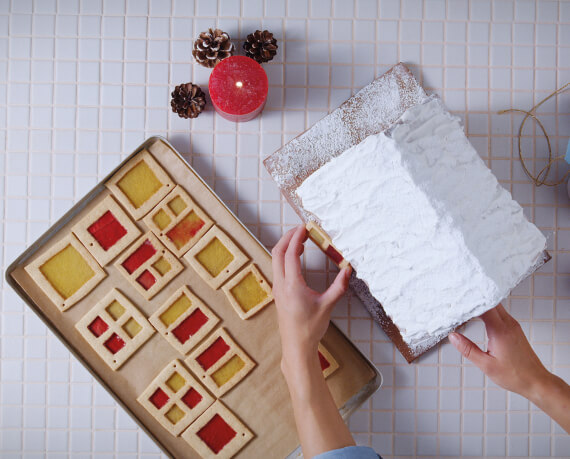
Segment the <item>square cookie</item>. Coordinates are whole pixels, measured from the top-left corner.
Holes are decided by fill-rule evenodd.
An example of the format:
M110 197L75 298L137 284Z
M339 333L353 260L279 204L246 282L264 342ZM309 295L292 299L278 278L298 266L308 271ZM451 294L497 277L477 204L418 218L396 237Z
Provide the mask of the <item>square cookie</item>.
M154 333L154 329L138 308L116 289L113 289L79 320L75 327L78 331L110 368L116 370L136 352Z
M164 170L147 150L142 150L124 165L106 184L109 189L117 199L135 220L139 220L161 201L174 187L174 183Z
M214 226L183 256L196 271L213 289L217 289L239 269L248 261L248 258L229 237L218 226Z
M272 288L268 281L264 277L254 264L250 264L231 279L227 283L223 285L222 289L229 301L241 319L245 320L249 318L273 301Z
M310 220L306 225L306 228L308 232L308 236L340 269L350 266L348 262L338 250L333 245L329 237L317 224Z
M326 349L322 343L319 343L318 348L318 355L321 369L325 378L326 378L336 371L339 367L339 365L330 352Z
M182 438L188 442L193 449L199 453L201 457L215 457L219 459L230 459L236 454L248 443L253 439L254 435L221 401L217 400L214 404L209 407L187 430L183 432Z
M213 222L203 210L195 203L181 186L177 185L143 220L144 222L176 256L181 257L212 227Z
M61 311L67 310L89 293L107 274L73 234L69 234L42 255L26 266L25 270L48 297Z
M156 311L148 319L153 325L165 338L170 344L182 354L186 354L204 338L219 323L220 319L195 295L191 291L186 285L179 289Z
M111 195L108 195L78 223L72 229L72 231L98 262L101 266L105 266L138 237L140 236L141 231Z
M134 243L116 260L115 265L117 268L141 294L145 299L149 300L161 290L177 275L185 268L176 257L167 249L162 244L152 232L147 232Z
M185 429L214 402L214 398L200 385L179 360L173 360L161 371L141 395L137 399L160 424L174 436L178 436Z
M243 379L256 365L253 361L235 342L222 327L212 333L201 345L192 352L185 362L194 373L198 376L200 380L216 397L220 398Z

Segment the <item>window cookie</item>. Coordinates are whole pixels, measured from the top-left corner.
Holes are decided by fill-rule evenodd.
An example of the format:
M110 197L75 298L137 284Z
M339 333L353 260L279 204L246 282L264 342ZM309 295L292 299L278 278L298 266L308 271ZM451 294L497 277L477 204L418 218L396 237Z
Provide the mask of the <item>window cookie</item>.
M333 245L327 234L314 222L311 221L306 224L306 228L308 232L308 236L330 259L341 269L350 266L348 262L342 255Z
M174 293L160 308L149 317L149 320L153 325L165 338L173 347L183 354L186 354L204 338L209 332L213 330L220 320L197 296L193 294L187 286L183 286Z
M49 298L61 311L67 310L90 292L107 274L73 234L70 234L52 246L49 250L25 267L26 271Z
M221 397L242 380L256 366L253 361L235 342L222 327L212 333L205 342L192 352L185 362L190 368L216 397Z
M75 326L78 331L110 368L116 370L136 352L154 333L154 329L145 317L134 304L129 301L123 294L114 288L88 312Z
M222 288L232 306L241 319L245 320L249 318L273 301L272 289L271 286L254 264L250 264L225 284Z
M143 217L165 197L174 187L174 183L171 179L154 158L147 150L143 150L126 163L106 184L106 185L117 199L136 221Z
M217 289L239 269L248 261L248 258L226 234L218 226L214 226L183 256L196 271L213 289Z
M214 402L214 398L200 385L179 360L172 360L156 377L141 395L137 399L161 425L173 435L178 436L185 429Z
M101 266L105 266L138 237L142 232L118 204L110 194L104 199L93 209L78 223L72 229L72 231L98 262Z
M210 457L214 456L219 459L229 459L239 452L243 447L253 439L254 435L221 401L217 400L214 404L209 407L187 430L183 432L182 438L187 441L194 450L199 453L201 457Z
M142 236L123 253L116 261L115 265L145 299L149 300L153 297L185 268L176 257L166 249L152 232L148 232Z
M203 210L195 203L181 186L177 185L143 220L144 222L175 255L182 257L212 226L213 222Z
M326 348L319 342L318 349L318 355L321 368L324 377L326 378L336 371L339 367L338 363Z

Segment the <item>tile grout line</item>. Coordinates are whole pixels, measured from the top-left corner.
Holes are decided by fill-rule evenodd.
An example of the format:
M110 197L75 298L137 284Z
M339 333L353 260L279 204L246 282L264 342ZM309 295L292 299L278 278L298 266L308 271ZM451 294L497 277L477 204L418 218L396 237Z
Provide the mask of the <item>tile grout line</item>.
M555 263L554 267L553 286L554 290L553 295L553 333L552 337L553 343L551 351L551 371L554 372L557 362L556 358L557 354L555 350L557 346L556 328L558 299L558 259L559 255L558 248L558 219L559 193L555 193L554 197L555 199L556 212L554 212L554 233L553 241L555 254L554 259ZM553 455L556 450L556 438L553 434L556 428L556 424L553 419L550 419L549 433L550 437L550 454ZM555 97L554 102L555 111L558 112L560 106L558 97ZM558 139L559 133L559 120L556 116L555 132ZM555 80L557 88L561 86L559 79L559 73L557 70ZM560 64L560 53L558 47L556 50L556 63ZM558 6L558 18L560 21L561 11L561 4L559 1ZM558 179L559 168L559 164L556 162L555 167L556 176ZM557 42L559 35L559 26L557 26L555 31ZM557 141L557 148L561 144ZM532 423L530 427L532 428Z
M492 86L492 69L489 67L487 71L487 86L488 90L487 99L487 110L488 108L487 123L488 141L487 145L488 155L488 166L490 170L492 170L493 160L492 135L493 131L492 126L492 110L491 93L490 89ZM482 455L486 455L487 449L487 436L485 435L487 432L487 413L486 409L487 405L487 393L488 389L486 386L487 375L483 375L482 408L482 441L481 450ZM488 35L488 39L489 43L492 43L492 22L489 26ZM487 60L490 64L492 59L491 52L491 48L489 45L487 52ZM488 348L487 332L485 327L483 338L486 348ZM492 20L494 13L494 6L491 2L490 19Z
M418 452L418 427L419 423L418 416L418 381L419 371L417 367L414 367L414 431L414 435L413 450L415 456ZM423 17L425 12L423 7L425 7L425 3L419 7L422 8L421 14L421 18L419 24L420 27L419 32L420 40L422 40L424 31L424 19ZM423 70L423 59L424 51L423 46L420 46L419 64L419 68ZM420 71L420 84L425 85L423 78L423 72ZM436 439L438 436L436 434Z
M373 24L374 28L374 46L373 50L374 54L374 78L377 78L378 58L379 26L375 20ZM369 320L370 343L369 348L370 353L369 356L371 362L374 362L374 335L375 325L373 320ZM373 446L373 415L374 411L373 398L372 396L369 401L369 405L370 409L369 414L369 431L370 435L369 438L370 446ZM376 5L377 17L379 16L380 8L380 0L376 0ZM346 301L350 302L350 298ZM355 26L353 23L353 29Z
M439 432L441 432L441 415L440 417L442 398L442 392L440 388L442 377L442 368L441 363L443 359L443 351L441 346L438 346L438 353L437 380L438 387L437 394L437 430L438 434L436 437L436 452L441 455L441 445ZM443 60L442 84L443 88L447 88L447 74L446 70L448 57L447 53L444 53ZM445 16L446 21L450 11L449 0L444 0ZM447 36L448 34L447 27L443 27L443 37L444 43L447 43ZM442 91L444 96L447 96L447 91Z
M467 0L467 18L464 33L464 37L466 50L465 57L465 105L464 114L465 132L469 133L470 127L469 104L469 91L468 91L470 79L469 71L470 69L469 65L470 59L471 49L468 45L469 33L471 26L471 13L473 4L471 0ZM465 368L464 370L465 358L460 355L459 382L459 394L460 398L459 403L459 451L460 457L463 457L463 433L465 428L464 423L464 396Z
M530 315L531 319L528 339L530 343L533 343L535 331L534 323L532 320L535 316L534 311L535 281L536 277L533 274L530 286L531 297L530 302ZM537 33L536 21L533 26L533 37L534 51L532 55L533 63L535 67L533 71L533 82L532 89L536 89L536 81L537 75L536 68ZM531 418L532 408L532 403L528 401L527 429L528 433L527 446L527 454L530 455L532 444L531 438L532 428ZM532 141L533 145L532 152L533 169L533 174L537 174L537 160L536 123L533 123L532 128L532 133L533 137ZM532 222L536 222L536 211L535 207L536 199L536 186L532 186L531 207L531 213L530 217ZM538 4L536 1L534 4L535 16L535 20L538 16ZM533 97L532 106L535 105L536 92L533 91Z
M524 292L520 295L516 295L512 297L520 302L528 301L532 301L540 297L535 296L536 292L537 293L534 289L534 285L531 285L529 288L531 291L530 297L529 294ZM534 305L530 305L531 316L528 320L524 319L524 321L533 331L536 324L542 323L546 322L546 319L534 319ZM56 130L52 127L49 131L52 135L52 145L54 145L52 148L52 164L56 165L55 164L56 157L53 156L55 153L56 134L63 133L65 134L66 129L58 129ZM538 273L535 278L544 277L554 277L554 287L556 292L557 284L557 280L559 276L556 268L552 273L553 274L547 273ZM523 95L527 95L530 90L510 88L510 95L511 99ZM555 208L562 208L566 209L567 205L564 205L563 200L563 196L558 194L555 196L556 204ZM287 131L289 135L285 134L284 118L282 116L281 120L281 124L283 128L279 135L283 138L290 136L292 133L291 129ZM525 183L519 180L510 180L508 181L500 181L505 186L504 184L507 183L506 187L510 185L512 190L512 184ZM551 339L553 346L551 350L552 360L552 366L554 366L555 360L554 361L555 353L555 347L556 339ZM497 157L491 152L488 153L487 160L490 164L501 157ZM535 213L537 208L543 207L545 208L548 206L546 204L540 205L532 202L531 212ZM285 218L283 213L282 221L279 225L269 224L263 226L270 228L274 228L278 226L283 227ZM322 271L309 270L311 273L316 272L320 274L321 272L326 275L327 275L329 267L327 264ZM110 156L103 156L105 152L99 151L97 159L98 163L102 159L104 160ZM512 70L511 81L515 81L517 77L515 74L514 63L512 63L510 69ZM490 131L486 140L488 146L491 139L498 138L502 136L494 136ZM351 312L356 312L356 305L354 311L349 310L346 317L348 324L353 318ZM557 212L555 212L554 219L554 230L558 229L558 220L559 220ZM555 445L554 441L558 434L555 434L553 429L552 431L551 438L551 446L553 449ZM175 131L172 127L172 123L169 123L167 130L171 135L173 132L185 132L181 130L179 131ZM555 248L554 253L555 258L554 262L558 256L558 249L557 251L558 245L556 239L553 243ZM126 139L128 135L132 137L133 131L126 131L125 129L125 133L121 132L121 136ZM352 338L361 343L360 345L366 346L366 340L359 340L359 336L355 336ZM556 295L552 295L554 298L553 313L556 317L556 303L557 299ZM157 86L151 83L150 83L146 83L142 85L145 89L153 87ZM509 434L515 439L519 439L523 434L517 434L513 432ZM511 151L511 156L509 165L512 172L514 159L513 155ZM262 202L261 194L257 201L258 209L261 205L261 203L266 202L265 198ZM490 433L489 436L497 435L504 437L504 441L508 440L508 435L504 434L503 435ZM50 215L53 215L56 207L52 203L50 207ZM476 98L478 94L477 95L477 90L470 91L471 96ZM491 75L490 70L491 66L490 63L488 67L489 71L487 76L489 81ZM534 144L536 144L536 138L532 136L528 136ZM475 134L469 137L480 139L484 136L478 136ZM557 72L557 78L561 78L561 75L563 75L562 71ZM42 59L32 59L32 64L37 61L38 62L42 61ZM89 86L89 83L81 83L81 87ZM491 106L489 101L489 106L487 109L487 113L491 114L490 113ZM371 344L377 341L371 335ZM397 352L393 352L393 360L395 363L396 359L395 356ZM218 161L223 161L222 155L217 157ZM354 331L357 335L361 328L357 329L355 327ZM79 178L80 174L76 174L75 180L80 180ZM258 191L260 186L260 180L259 178L255 180L257 180L258 184ZM57 104L53 103L51 107L53 113L55 105ZM79 137L76 137L75 142L78 146ZM145 60L145 65L147 65L152 61ZM441 363L441 351L438 351L439 356L440 356L439 360ZM395 431L391 433L392 437L398 433L394 430ZM332 69L332 63L329 62L328 67ZM556 130L558 130L558 120L556 120ZM52 98L55 98L55 87L52 96ZM513 54L513 48L511 45L511 57ZM126 59L123 59L123 68L125 65ZM490 88L489 88L487 96L488 98L490 95ZM305 111L304 115L306 120L308 115ZM469 114L473 114L479 111L472 111L474 112L469 112ZM354 82L351 87L351 90L354 90ZM103 111L103 106L99 106L98 108ZM8 138L5 139L6 145L8 145ZM353 20L353 28L357 21ZM444 72L443 78L445 82L446 77ZM128 86L123 84L123 90ZM559 279L565 279L561 274ZM414 67L414 71L419 70L417 67ZM464 66L467 74L467 70L468 72L467 66ZM9 159L5 159L5 163L6 165ZM540 342L533 340L533 344ZM511 141L510 146L511 150L513 146ZM32 158L30 154L29 159L30 163ZM28 176L31 177L31 172L28 172ZM560 3L558 3L558 8L560 11ZM557 59L559 60L561 56L557 55ZM513 124L513 120L511 116L511 125ZM86 129L91 132L96 132L93 130ZM236 165L238 160L242 158L236 158ZM568 298L560 296L559 299ZM424 55L422 51L421 56L423 59ZM430 68L431 66L425 65L426 68ZM482 95L483 91L482 90L478 92ZM329 26L332 21L329 18ZM539 23L538 19L533 23ZM99 145L98 150L103 149ZM519 66L517 66L516 68L518 73ZM123 92L123 99L125 96L125 92ZM13 104L14 106L18 106L20 104ZM200 132L199 130L193 131L191 132ZM65 196L58 196L58 198L62 198ZM27 219L26 222L31 221L31 219ZM554 231L554 235L556 238L556 231ZM468 50L466 44L465 46L466 51ZM397 368L402 364L398 363ZM49 176L51 180L53 174ZM534 195L536 190L533 190L533 195ZM384 342L380 338L379 342ZM438 364L437 368L440 368L440 364ZM438 370L438 380L440 375ZM530 413L531 417L530 419L532 420L532 413ZM288 87L290 86L283 85L283 87ZM535 91L537 94L541 91ZM534 152L536 155L536 146ZM28 181L28 190L30 185ZM8 201L8 200L5 195L5 200ZM463 368L463 365L460 365L460 368ZM472 434L466 434L467 437ZM560 52L561 47L557 50ZM518 85L521 89L523 86ZM553 336L555 336L554 331L553 329ZM425 21L426 25L428 22L427 20ZM270 109L267 111L275 111ZM484 396L486 398L486 390ZM465 410L465 412L469 412L469 410ZM530 441L532 446L532 438ZM19 59L14 59L15 62ZM78 100L76 105L79 105ZM52 188L54 183L51 183ZM520 188L517 186L513 187L516 188ZM567 321L567 318L562 320ZM424 23L424 21L422 21L422 26ZM531 22L526 24L533 24ZM269 200L267 202L274 202ZM261 233L261 226L259 230ZM8 246L6 243L5 245L7 248ZM475 67L468 67L471 68L477 68ZM218 147L221 145L219 142ZM10 311L9 314L13 315ZM536 4L535 6L535 12L536 10ZM406 18L400 18L403 20ZM494 45L490 45L491 48ZM297 65L296 63L291 65ZM305 65L304 63L299 65ZM342 66L339 63L338 66ZM30 80L34 80L31 77ZM465 110L464 113L468 113ZM7 213L7 210L3 211ZM54 218L50 217L50 220ZM511 301L507 301L508 304ZM513 302L513 308L515 307ZM431 366L433 364L427 364ZM440 410L434 410L437 412ZM439 441L439 435L438 437L438 443ZM32 103L29 107L31 108ZM126 73L124 71L124 76ZM59 86L64 86L63 84ZM206 132L205 130L201 132ZM481 143L479 141L478 145ZM394 411L392 409L392 414ZM442 434L442 439L444 436ZM285 19L282 20L285 22ZM4 186L7 188L7 185ZM370 432L367 433L370 435ZM80 15L76 15L79 17ZM375 64L375 68L377 67ZM299 112L302 110L298 110ZM260 167L259 165L258 163L258 167ZM357 303L355 300L355 304ZM467 393L467 389L465 392ZM55 74L55 67L54 72ZM55 78L54 83L55 85ZM28 230L29 232L29 225ZM447 7L447 1L446 4ZM511 33L512 36L512 30ZM80 61L83 62L83 60ZM294 109L291 110L294 111ZM35 177L35 175L32 176ZM6 219L3 220L6 221ZM348 300L351 301L351 299ZM360 318L360 316L357 317ZM438 393L439 396L439 390ZM485 445L485 443L482 444ZM560 17L560 12L559 15ZM399 20L398 23L399 25ZM317 65L319 64L314 64ZM146 95L146 90L145 93ZM476 99L471 99L474 100ZM20 196L15 196L18 197ZM277 201L280 202L282 201ZM258 216L259 217L260 213ZM375 410L370 410L373 411ZM80 430L82 429L77 429ZM486 435L488 434L483 434Z
M46 334L45 341L45 365L44 374L45 378L44 397L44 437L44 446L47 450L49 436L48 435L48 406L49 402L48 381L48 364L49 350L51 347L51 343L48 336ZM32 161L31 154L28 152L27 175L27 184L28 194L27 213L28 217L31 217L31 210L29 205L31 193L31 173L30 175ZM32 111L33 93L32 86L30 83L30 101L29 126L32 126ZM32 62L34 45L34 41L32 38L30 45L30 62ZM31 143L32 129L29 129L28 140L28 148L31 152L32 141ZM31 14L31 28L33 32L36 19L35 14ZM52 104L55 100L55 84L53 84L52 95ZM33 9L35 9L35 5L37 5L37 0L33 0ZM29 233L30 228L28 227L28 243L30 234ZM55 78L55 64L54 66L54 80Z

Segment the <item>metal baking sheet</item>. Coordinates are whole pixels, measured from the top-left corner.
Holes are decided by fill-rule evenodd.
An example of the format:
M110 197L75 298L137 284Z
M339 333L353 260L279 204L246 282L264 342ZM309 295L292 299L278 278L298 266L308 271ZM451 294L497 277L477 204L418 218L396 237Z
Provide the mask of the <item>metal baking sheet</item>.
M74 329L74 324L113 286L119 287L148 317L175 289L188 284L222 319L222 324L257 363L257 368L241 383L221 399L257 436L236 457L260 457L270 451L274 457L294 456L298 454L298 442L287 390L280 371L280 346L274 305L270 306L249 321L242 321L225 301L222 291L214 291L199 279L184 260L185 270L151 301L146 301L122 278L111 263L104 267L108 274L107 278L89 294L66 312L61 313L26 274L23 267L68 233L72 226L109 193L104 183L137 153L144 149L149 150L176 182L182 185L205 211L240 245L268 279L272 279L270 254L167 141L160 137L150 137L9 266L6 272L6 280L70 351L107 390L113 397L154 440L166 454L172 457L198 457L185 441L168 433L136 400L160 370L174 358L183 358L158 332L118 371L110 370ZM332 323L323 341L340 363L342 367L327 380L342 415L346 418L377 390L381 383L381 376L377 370ZM144 231L148 230L141 220L136 223ZM151 352L153 359L145 358Z

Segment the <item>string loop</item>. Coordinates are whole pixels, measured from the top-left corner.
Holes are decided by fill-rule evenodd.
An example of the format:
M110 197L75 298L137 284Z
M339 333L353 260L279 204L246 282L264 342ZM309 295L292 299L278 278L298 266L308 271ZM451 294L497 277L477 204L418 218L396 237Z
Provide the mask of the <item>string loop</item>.
M543 103L567 90L570 86L569 82L549 95L534 106L528 111L520 109L508 109L499 111L498 114L500 115L513 112L525 114L518 131L518 153L521 164L526 174L536 186L546 185L547 186L556 186L565 182L566 178L570 175L570 170L565 173L560 180L553 182L547 181L552 165L558 161L564 160L564 155L559 156L552 158L552 149L549 136L543 124L536 116L536 111ZM530 117L537 123L546 139L548 150L548 162L546 166L540 170L535 177L528 169L522 154L521 139L524 126L526 122Z

